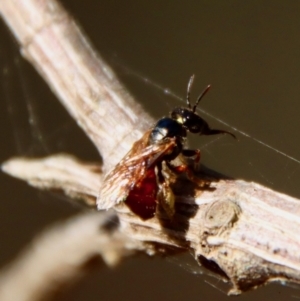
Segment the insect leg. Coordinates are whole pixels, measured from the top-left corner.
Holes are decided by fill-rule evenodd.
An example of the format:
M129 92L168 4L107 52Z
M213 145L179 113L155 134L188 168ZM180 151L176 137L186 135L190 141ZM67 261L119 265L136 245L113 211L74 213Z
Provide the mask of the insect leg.
M156 167L156 171L158 188L157 198L160 204L170 219L174 216L175 210L175 199L174 194L170 186L170 172L168 169L166 161L164 161L159 163Z
M193 160L194 170L198 170L200 165L201 153L199 149L193 150L185 149L181 151L183 156Z
M182 151L182 155L187 158L191 158L193 160L194 166L189 165L184 163L180 165L175 166L170 163L171 162L165 162L168 167L168 169L172 171L173 173L178 174L185 173L188 179L200 187L205 187L210 184L206 181L205 181L196 175L195 173L198 169L201 155L200 150L188 150L186 149Z
M185 172L187 172L187 169L190 169L196 171L199 169L201 154L200 150L196 149L196 150L183 149L181 154L177 157L182 163L183 164L178 165L174 165L169 162L166 163L170 170L174 172L175 174L179 174ZM192 164L189 164L188 160L192 162Z

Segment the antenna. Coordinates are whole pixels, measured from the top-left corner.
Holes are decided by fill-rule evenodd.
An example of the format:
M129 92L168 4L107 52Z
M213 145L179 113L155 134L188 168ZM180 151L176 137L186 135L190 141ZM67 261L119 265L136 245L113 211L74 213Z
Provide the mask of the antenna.
M193 84L195 76L193 75L192 75L189 80L187 88L187 94L186 101L189 108L190 109L192 109L190 102L190 96L191 88Z
M194 106L193 105L193 110L191 111L195 112L198 105L200 101L210 89L211 87L211 85L208 85L203 91L198 98ZM190 106L189 107L190 109Z

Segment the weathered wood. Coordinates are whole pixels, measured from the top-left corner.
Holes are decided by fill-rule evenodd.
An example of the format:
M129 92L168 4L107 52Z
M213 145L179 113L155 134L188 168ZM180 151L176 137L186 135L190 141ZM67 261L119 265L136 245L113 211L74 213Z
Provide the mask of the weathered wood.
M145 221L132 214L126 206L122 204L115 208L120 222L118 230L127 236L131 247L136 243L137 251L143 250L152 255L162 251L187 250L193 253L196 259L202 264L218 273L223 279L231 281L232 285L231 294L237 294L274 280L291 281L296 283L300 282L299 245L300 202L293 198L273 191L258 184L224 178L203 169L199 176L209 179L211 183L208 190L198 187L183 178L174 178L173 188L176 193L176 214L172 222L162 214L157 214L155 218ZM19 41L23 54L35 67L45 79L66 108L94 143L102 155L105 171L115 164L128 150L132 144L152 122L148 115L141 110L124 90L109 67L97 56L71 17L55 1L25 0L1 0L0 5L1 14ZM98 194L102 178L99 166L80 162L73 157L61 155L39 160L13 159L3 164L3 170L12 175L23 179L32 185L44 189L60 189L73 198L84 200L92 207ZM113 127L114 135L110 134Z
M26 1L22 0L14 1L0 0L0 7L1 15L14 34L20 44L20 50L22 54L35 68L45 80L67 110L88 135L99 151L104 159L103 169L109 169L116 164L134 141L138 139L149 126L152 121L148 114L142 110L141 106L132 100L131 96L120 83L113 71L93 49L79 27L58 2L45 0L39 1ZM114 128L114 135L110 132Z

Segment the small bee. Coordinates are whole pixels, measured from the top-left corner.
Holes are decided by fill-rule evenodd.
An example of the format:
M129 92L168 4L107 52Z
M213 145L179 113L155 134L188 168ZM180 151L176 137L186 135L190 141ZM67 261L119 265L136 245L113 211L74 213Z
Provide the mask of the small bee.
M174 196L170 186L168 169L176 173L181 172L187 172L188 176L192 174L191 168L184 163L178 166L172 164L177 158L181 159L187 157L192 158L196 164L200 161L200 150L191 150L184 148L187 135L187 132L203 135L228 134L236 138L232 133L223 130L211 129L205 120L204 120L196 113L196 109L200 101L210 88L209 85L201 94L192 108L190 101L190 92L194 77L193 75L188 82L186 102L187 102L187 108L177 107L170 113L170 117L164 117L158 121L154 127L149 130L137 141L133 145L131 149L125 156L106 177L101 191L97 201L98 210L108 209L121 202L125 202L130 209L141 218L145 220L151 218L155 215L156 210L158 203L162 207L171 219L174 214Z

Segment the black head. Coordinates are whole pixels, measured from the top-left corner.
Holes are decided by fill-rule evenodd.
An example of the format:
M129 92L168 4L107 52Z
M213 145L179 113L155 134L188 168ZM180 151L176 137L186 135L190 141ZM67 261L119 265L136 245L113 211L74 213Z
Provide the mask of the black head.
M211 129L206 121L199 116L196 112L196 109L200 101L203 97L209 90L211 86L209 85L207 86L198 98L194 106L192 108L190 101L190 93L192 84L194 79L194 74L190 79L188 84L187 93L187 108L179 107L174 109L171 113L171 118L175 120L180 124L188 131L192 133L203 135L227 134L228 134L235 138L235 135L227 131L215 129Z

